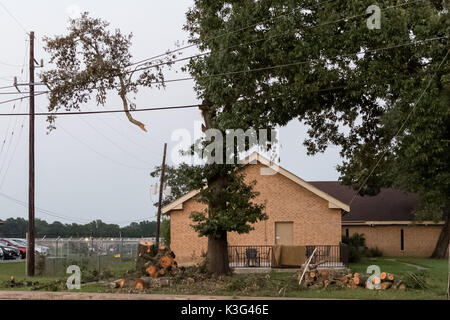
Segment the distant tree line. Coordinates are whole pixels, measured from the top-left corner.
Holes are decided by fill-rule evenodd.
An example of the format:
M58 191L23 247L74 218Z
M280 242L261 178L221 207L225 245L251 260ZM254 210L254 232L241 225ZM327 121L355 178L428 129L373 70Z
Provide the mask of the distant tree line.
M41 238L45 236L47 238L55 238L59 237L63 238L76 237L125 237L130 238L153 237L156 235L156 222L152 221L133 222L129 225L124 227L114 224L109 224L105 223L100 220L96 220L84 225L74 223L70 224L64 224L57 221L50 223L40 219L35 219L36 234L36 238ZM16 237L25 238L28 228L28 221L22 218L8 218L5 225L0 225L0 237Z

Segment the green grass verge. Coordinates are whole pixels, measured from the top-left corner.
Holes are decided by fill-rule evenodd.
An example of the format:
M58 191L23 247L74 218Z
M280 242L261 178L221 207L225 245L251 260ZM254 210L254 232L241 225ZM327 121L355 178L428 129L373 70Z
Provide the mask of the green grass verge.
M299 289L294 272L272 272L268 274L240 274L212 279L197 280L193 283L181 282L169 288L154 288L145 292L157 294L200 295L240 296L287 297L329 299L405 300L413 300L446 299L446 291L448 271L448 260L435 260L419 258L403 258L395 257L396 261L391 261L384 258L364 258L358 263L349 264L353 272L366 273L368 265L378 265L382 271L390 272L401 278L408 272L418 272L417 268L403 264L407 263L429 268L425 271L430 288L426 290L410 289L403 291L395 290L379 291L360 288L354 289L329 289L323 290ZM25 279L25 266L23 262L16 263L0 264L0 282L7 281L12 274L18 280ZM134 261L114 262L108 267L116 279L134 267ZM107 283L90 283L82 286L81 292L117 292L116 290L112 290L105 284ZM56 278L37 278L32 281L49 282L57 280Z

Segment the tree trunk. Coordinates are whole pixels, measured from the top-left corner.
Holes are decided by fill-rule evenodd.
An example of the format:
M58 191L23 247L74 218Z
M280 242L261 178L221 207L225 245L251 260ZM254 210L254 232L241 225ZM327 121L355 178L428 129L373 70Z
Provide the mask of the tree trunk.
M230 270L229 265L228 253L227 234L225 231L218 236L214 236L212 235L208 236L207 266L208 271L213 273L222 275L224 274L228 274Z
M446 257L448 250L450 239L450 213L448 209L444 209L446 211L444 215L445 223L443 227L437 242L436 246L432 255L431 258L438 259L443 259Z

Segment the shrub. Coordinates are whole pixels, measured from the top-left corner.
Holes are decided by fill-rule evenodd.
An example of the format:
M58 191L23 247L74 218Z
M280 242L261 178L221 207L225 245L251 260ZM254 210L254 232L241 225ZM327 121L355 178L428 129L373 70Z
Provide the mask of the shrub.
M365 246L365 241L364 234L359 234L355 233L351 237L347 237L343 236L342 239L342 243L347 244L349 252L349 262L355 263L360 261L363 250L364 252Z
M365 251L365 256L370 257L382 257L383 255L382 251L377 247L373 248L370 248Z
M359 249L355 247L351 246L348 246L349 254L349 259L348 257L349 262L354 263L356 263L360 261L361 257L361 253Z

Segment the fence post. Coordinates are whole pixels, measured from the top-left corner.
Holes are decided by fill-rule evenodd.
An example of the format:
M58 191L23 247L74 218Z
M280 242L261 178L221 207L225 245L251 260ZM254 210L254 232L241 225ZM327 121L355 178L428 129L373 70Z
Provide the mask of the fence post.
M121 238L120 251L120 260L122 263L123 251L123 238Z
M101 257L100 254L97 255L98 259L98 271L99 275L101 271L101 260L100 262Z

